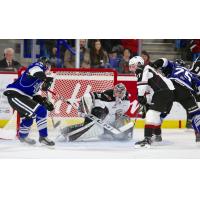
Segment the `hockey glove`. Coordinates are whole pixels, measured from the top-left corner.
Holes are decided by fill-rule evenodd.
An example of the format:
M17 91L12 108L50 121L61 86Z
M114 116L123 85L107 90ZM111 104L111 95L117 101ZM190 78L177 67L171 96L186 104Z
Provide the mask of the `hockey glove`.
M138 100L139 104L144 105L146 105L147 101L146 97L144 96L138 96Z
M124 113L122 109L118 109L117 111L116 109L115 118L116 120L121 117Z
M147 104L142 106L141 114L141 118L144 119L146 116L146 114L149 109L149 105Z
M53 111L54 109L54 105L45 97L43 97L44 101L43 99L43 106L46 107L47 110L49 111Z
M42 85L42 89L43 91L47 91L51 86L51 85L53 82L53 77L46 77L46 78Z
M46 97L42 97L41 95L35 95L33 98L33 100L44 106L48 111L53 111L54 109L54 108L53 104L49 101L48 100Z
M34 97L33 95L33 100L42 105L44 100L44 99L45 98L40 95L35 95Z

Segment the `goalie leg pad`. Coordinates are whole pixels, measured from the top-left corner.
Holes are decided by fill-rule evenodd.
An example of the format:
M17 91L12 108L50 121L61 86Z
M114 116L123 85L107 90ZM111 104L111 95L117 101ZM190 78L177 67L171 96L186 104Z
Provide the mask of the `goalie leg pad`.
M83 124L79 124L79 125L75 127L76 126L70 126L65 128L61 130L61 134L68 140L66 141L74 141L76 140L83 135L94 125L95 121L91 121L87 124L84 123L84 126Z

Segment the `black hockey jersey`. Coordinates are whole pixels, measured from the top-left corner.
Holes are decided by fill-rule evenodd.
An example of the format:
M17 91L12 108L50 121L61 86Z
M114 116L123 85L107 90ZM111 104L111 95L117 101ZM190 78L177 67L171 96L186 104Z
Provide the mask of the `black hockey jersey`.
M138 96L144 96L146 92L147 92L151 91L156 92L168 89L170 90L174 90L174 87L172 81L158 73L155 69L148 65L147 64L144 68L137 71L136 70L136 74L138 79L137 85L138 91Z

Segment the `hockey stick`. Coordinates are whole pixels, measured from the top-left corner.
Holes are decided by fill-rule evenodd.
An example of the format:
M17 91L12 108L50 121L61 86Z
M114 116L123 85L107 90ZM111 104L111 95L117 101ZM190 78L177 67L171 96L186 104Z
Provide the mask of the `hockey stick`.
M77 104L78 100L75 102L70 101L70 99L66 99L65 97L59 95L52 91L48 89L48 92L57 97L59 99L56 101L60 100L66 103L71 105L71 106L77 110L78 108L78 102Z
M93 121L95 120L96 123L107 130L116 135L117 134L121 134L129 128L132 123L130 122L131 123L124 125L126 126L121 127L118 129L117 129L110 125L104 122L103 121L92 114L85 114L85 117L87 117ZM57 96L57 98L69 104L74 108L77 110L78 108L77 101L75 106L73 103L71 103L69 99L65 99L67 98L61 96L50 90L48 90L50 93L56 96Z
M52 116L50 111L50 115L52 123L54 129L58 127L61 123L61 121L59 121L55 122L53 116ZM48 92L46 92L47 98L49 100Z

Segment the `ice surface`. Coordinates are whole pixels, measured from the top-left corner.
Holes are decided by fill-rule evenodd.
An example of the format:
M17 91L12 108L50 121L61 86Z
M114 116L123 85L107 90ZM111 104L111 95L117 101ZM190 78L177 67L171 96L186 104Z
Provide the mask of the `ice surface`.
M140 159L147 158L200 158L200 144L195 143L195 139L193 131L189 131L184 129L163 129L163 142L159 143L154 143L150 149L134 149L134 142L138 140L143 139L143 129L135 129L134 134L134 141L122 142L88 141L90 142L75 142L71 143L61 142L56 142L56 146L53 148L42 146L38 143L34 146L30 146L21 143L17 140L0 140L0 158L37 158L41 159L46 158L104 158L121 158L131 159L140 158ZM37 133L34 134L37 136Z

